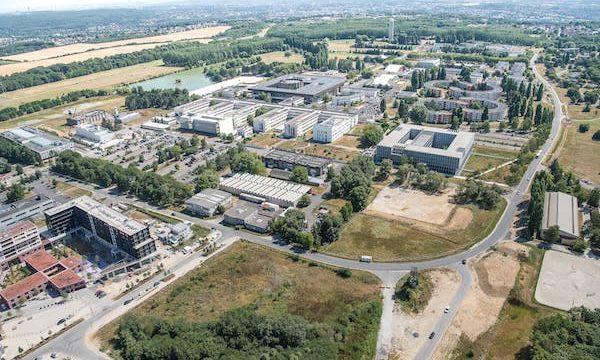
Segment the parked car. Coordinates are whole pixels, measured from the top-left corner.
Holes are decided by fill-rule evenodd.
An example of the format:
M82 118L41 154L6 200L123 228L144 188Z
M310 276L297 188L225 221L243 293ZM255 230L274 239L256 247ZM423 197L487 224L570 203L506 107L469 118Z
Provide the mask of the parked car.
M123 305L127 305L133 301L133 299L127 299L124 303Z
M431 332L429 336L429 339L433 339L435 335L435 332Z

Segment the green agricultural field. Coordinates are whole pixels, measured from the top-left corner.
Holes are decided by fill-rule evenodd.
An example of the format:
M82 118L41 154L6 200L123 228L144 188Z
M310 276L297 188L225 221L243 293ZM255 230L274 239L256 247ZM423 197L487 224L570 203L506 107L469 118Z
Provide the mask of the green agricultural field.
M309 351L316 351L307 358L369 359L374 357L381 310L379 280L370 274L352 270L350 277L338 275L335 269L304 261L258 245L240 241L173 283L132 310L124 317L116 320L100 330L98 336L104 350L116 358L125 358L117 341L120 323L121 330L133 321L150 326L158 321L175 326L193 327L197 331L208 329L205 337L195 339L193 343L204 344L203 351L215 350L214 344L207 350L207 336L219 339L228 337L215 329L227 322L234 327L231 321L242 322L250 318L277 324L283 319L291 317L286 326L308 327L314 330L293 350L302 358ZM264 341L258 340L241 350L238 343L229 342L226 352L238 354L238 358L248 357L257 348L274 353L280 351L286 353L290 350L260 345ZM250 335L243 331L234 337L238 339ZM247 324L253 327L260 324ZM223 337L211 335L216 333ZM278 339L283 342L289 339Z

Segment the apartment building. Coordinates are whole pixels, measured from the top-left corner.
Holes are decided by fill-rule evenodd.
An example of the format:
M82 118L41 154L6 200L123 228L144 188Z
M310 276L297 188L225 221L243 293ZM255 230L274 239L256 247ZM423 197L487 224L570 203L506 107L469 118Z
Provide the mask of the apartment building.
M43 247L39 234L38 229L31 221L22 221L7 227L0 227L0 270L5 270L14 262L21 262L22 258L38 250Z

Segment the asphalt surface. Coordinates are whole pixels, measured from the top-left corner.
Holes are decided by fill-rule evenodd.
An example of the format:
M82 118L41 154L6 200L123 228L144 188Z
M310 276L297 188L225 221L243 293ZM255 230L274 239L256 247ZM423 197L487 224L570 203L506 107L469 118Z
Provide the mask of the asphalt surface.
M483 240L464 252L442 258L419 262L385 263L369 263L356 260L340 258L316 252L300 252L286 244L278 243L268 236L261 236L245 231L236 230L217 223L192 217L182 213L176 213L177 218L222 231L222 239L241 238L282 251L297 254L308 259L339 267L372 272L382 279L384 286L383 294L388 302L392 292L389 285L396 282L401 274L414 268L421 269L448 267L456 270L461 276L461 283L450 304L449 314L443 314L431 331L436 333L433 339L427 341L416 356L417 360L429 359L471 286L472 278L467 266L461 264L462 260L477 256L508 236L514 217L518 211L518 206L523 200L523 195L527 192L533 178L543 159L552 149L557 138L563 116L560 100L552 86L538 72L535 66L536 55L530 60L530 66L537 77L550 93L554 104L554 116L551 133L548 139L541 148L540 156L533 159L520 182L507 197L507 206L502 216L491 234ZM96 349L90 349L84 338L102 326L102 318L114 311L122 308L125 299L136 298L148 292L154 282L161 279L164 275L157 275L156 277L127 296L104 307L90 318L86 320L45 344L24 359L46 358L51 352L77 359L91 360L96 359L106 359L107 357ZM381 343L389 341L388 326L391 319L384 310L379 336L377 355L377 359L385 359L389 353L389 343ZM161 210L130 198L103 189L99 191L116 202L131 203L159 211ZM193 254L175 267L180 269L200 254ZM170 216L170 212L160 211Z

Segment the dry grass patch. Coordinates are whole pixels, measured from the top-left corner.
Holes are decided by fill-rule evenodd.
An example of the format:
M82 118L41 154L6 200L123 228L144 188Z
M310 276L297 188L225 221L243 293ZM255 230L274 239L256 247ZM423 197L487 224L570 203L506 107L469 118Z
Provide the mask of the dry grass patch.
M252 139L248 142L251 144L260 146L266 148L273 146L283 141L282 139L278 137L275 133L271 132L264 132L266 133L261 133L254 135Z
M361 152L357 149L355 150L344 147L327 144L323 144L310 142L303 139L293 139L291 140L283 141L276 145L276 147L286 150L291 150L300 153L308 155L324 157L346 162L351 160Z
M600 129L600 118L592 121L577 121L572 123L566 128L565 141L558 155L560 164L567 169L571 170L579 176L597 184L600 183L600 167L597 165L600 164L600 142L592 140L592 136L594 132ZM582 133L577 130L580 123L585 123L589 124L589 131Z
M286 56L284 51L276 51L262 54L260 56L263 62L269 64L274 62L289 63L304 63L304 57L300 54L295 53L291 52L289 56Z
M76 198L82 196L92 196L92 192L74 185L68 183L63 181L56 181L56 185L55 189L65 195L71 198Z
M352 148L359 149L361 148L361 143L360 138L359 136L347 135L343 135L343 136L331 144L336 145Z
M302 261L258 245L241 241L233 244L230 248L208 260L204 264L185 275L129 312L134 315L142 316L150 314L156 317L167 319L183 318L191 322L204 322L216 320L227 311L248 305L253 305L263 314L274 315L287 313L300 316L312 322L330 323L346 315L351 307L374 301L380 303L379 280L370 274L353 270L351 278L343 278L337 275L333 269ZM366 341L372 344L371 354L362 354L361 358L373 357L377 330L372 328L371 333L349 333L348 337L362 343ZM118 319L99 330L99 340L108 348L119 323Z
M54 98L73 91L89 89L95 90L102 89L110 89L116 86L132 83L178 71L181 68L164 66L160 60L96 73L74 78L27 88L5 93L3 97L0 97L0 107L17 106L21 104L39 100Z
M506 205L505 200L495 210L482 210L470 205L457 207L446 223L438 225L406 219L400 220L390 216L384 217L380 214L366 211L354 215L344 227L339 239L323 248L323 252L338 256L355 259L363 255L371 255L375 261L418 261L446 256L464 250L486 237L494 228ZM466 209L459 212L458 209Z

